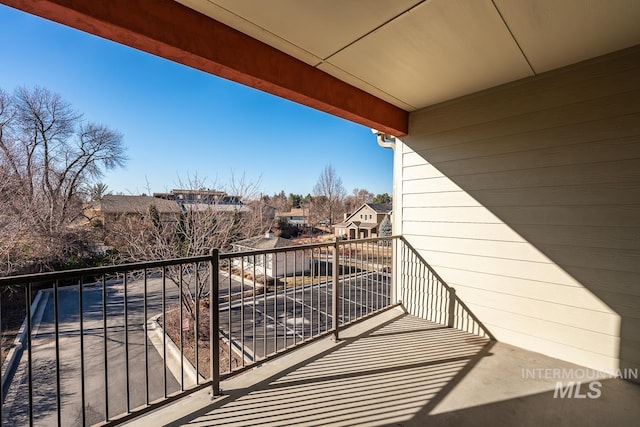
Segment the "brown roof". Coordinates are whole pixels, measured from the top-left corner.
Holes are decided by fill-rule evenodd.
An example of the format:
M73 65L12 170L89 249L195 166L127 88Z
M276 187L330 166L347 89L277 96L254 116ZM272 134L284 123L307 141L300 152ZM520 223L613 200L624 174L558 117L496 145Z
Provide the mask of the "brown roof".
M149 196L108 195L100 202L102 214L147 213L150 206L154 204L160 214L175 213L180 213L183 211L175 201L166 200Z

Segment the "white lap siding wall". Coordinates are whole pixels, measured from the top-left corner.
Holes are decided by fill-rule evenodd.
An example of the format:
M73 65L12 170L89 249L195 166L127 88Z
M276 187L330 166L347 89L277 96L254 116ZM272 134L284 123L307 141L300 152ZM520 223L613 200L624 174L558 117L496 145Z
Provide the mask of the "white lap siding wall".
M453 288L498 340L598 369L640 366L640 49L636 47L411 113L409 135L397 144L395 164L395 226Z

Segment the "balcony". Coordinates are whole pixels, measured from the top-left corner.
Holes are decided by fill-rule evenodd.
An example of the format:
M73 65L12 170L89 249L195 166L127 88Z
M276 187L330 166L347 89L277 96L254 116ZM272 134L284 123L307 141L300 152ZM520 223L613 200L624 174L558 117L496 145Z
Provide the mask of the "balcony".
M555 424L626 424L640 416L638 386L582 367L496 342L491 334L402 236L308 245L264 251L221 253L215 250L203 256L0 279L0 283L24 300L25 323L3 365L1 418L3 425L255 425L446 425L485 424L538 425L544 421ZM211 296L217 296L217 304L210 304Z

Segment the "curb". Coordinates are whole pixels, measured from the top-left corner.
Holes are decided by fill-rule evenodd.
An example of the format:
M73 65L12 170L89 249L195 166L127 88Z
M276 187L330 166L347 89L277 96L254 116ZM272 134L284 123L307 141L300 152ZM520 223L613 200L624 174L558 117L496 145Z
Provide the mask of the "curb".
M162 357L163 351L163 338L166 338L166 358L165 363L169 370L179 383L181 376L180 354L180 350L169 336L168 334L164 333L164 329L158 324L158 319L162 314L158 314L148 319L147 324L147 335L156 350ZM184 373L184 387L187 388L196 385L196 369L184 354L182 357ZM201 375L199 375L199 382L202 383L206 379Z
M6 395L22 355L27 345L27 318L25 318L14 341L13 346L10 350L2 366L1 384L4 398ZM30 307L32 326L32 335L37 334L44 312L46 306L51 293L49 290L39 290Z

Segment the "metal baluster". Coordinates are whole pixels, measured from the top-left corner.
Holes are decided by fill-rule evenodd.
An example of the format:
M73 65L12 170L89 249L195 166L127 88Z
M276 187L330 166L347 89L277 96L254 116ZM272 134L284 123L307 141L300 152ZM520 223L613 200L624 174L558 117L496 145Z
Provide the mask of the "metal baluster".
M314 318L314 278L316 269L314 253L314 249L311 249L311 260L310 295L310 308L309 313L310 321L309 338L313 337L314 333L313 334Z
M80 368L81 386L82 426L86 425L86 409L85 386L85 374L84 351L84 329L83 306L83 292L84 278L81 276L79 286L79 314L80 336Z
M198 271L200 264L196 262L195 264L196 272L194 279L195 283L195 300L196 310L194 318L193 327L193 337L195 340L193 347L193 353L196 360L196 385L200 385L200 353L198 343L198 339L200 336L200 321L199 316L200 312L197 307L200 307L200 272Z
M244 300L244 292L245 274L245 270L244 266L245 262L245 258L243 256L241 267L241 293L240 297L241 301L240 310L240 335L242 362L242 367L246 366L245 365L245 356L244 358L245 350L245 335Z
M293 336L294 336L293 343L294 347L297 343L297 287L298 289L296 280L297 278L296 274L297 266L297 255L295 249L293 255L294 256L293 265L294 265L293 280L294 289L293 290L293 303L292 301L294 318L293 331L294 331Z
M232 326L232 309L231 311L232 305L231 297L232 287L232 262L230 257L228 263L229 271L228 284L227 289L228 287L228 323L229 327L228 334L228 348L229 368L229 372L233 371L232 370L232 335L233 331Z
M301 267L302 271L301 284L301 304L302 302L301 311L301 321L302 341L303 343L306 339L305 316L305 278L306 280L305 257L306 251L302 250L302 263Z
M149 393L149 371L148 348L148 308L147 303L148 285L147 281L148 271L145 267L144 271L143 288L143 304L144 320L143 318L144 326L143 325L144 333L144 350L145 372L145 400L147 406L150 402Z
M278 313L277 307L278 293L277 287L276 285L274 304L274 318L275 340L274 353L278 353L278 331L277 333ZM274 258L273 265L274 273L274 277L277 281L278 274L277 276L278 253L271 253ZM286 334L285 337L286 340Z
M161 303L162 307L162 311L163 325L167 324L166 323L166 266L162 266L162 301ZM164 398L167 398L167 368L166 359L167 361L166 352L166 333L163 333L163 394Z
M104 390L105 418L105 422L109 422L109 403L108 388L109 390L108 381L109 376L108 373L108 332L107 309L107 296L105 274L101 274L102 290L102 304L103 326L103 352L104 374Z
M267 354L267 289L268 285L267 272L267 259L266 254L263 253L263 276L264 280L263 293L263 358L266 358Z
M124 277L124 331L125 335L124 339L125 353L125 368L126 390L126 412L130 414L130 389L129 366L129 352L128 319L128 272L125 272Z
M183 271L183 266L179 264L179 330L179 335L180 357L180 383L181 391L184 391L184 358L183 335ZM197 263L195 267L197 271ZM165 331L167 329L165 324Z
M30 282L25 289L26 312L27 326L27 339L28 361L28 384L29 416L29 423L30 427L33 427L34 416L33 393L33 366L32 343L32 331L31 310L32 288L32 284Z
M194 355L195 359L196 381L196 385L200 385L199 353L199 313L200 303L199 298L200 294L199 289L199 277L198 266L196 262L195 281L195 327L194 325L195 332Z
M288 345L288 323L287 300L287 258L287 253L285 252L283 253L284 263L284 269L283 276L284 280L283 301L284 326L284 349L287 349Z
M338 308L338 292L339 270L339 244L337 238L334 242L333 251L333 263L332 286L332 302L331 300L332 327L335 341L339 340Z
M256 360L257 349L256 346L256 287L257 283L256 270L256 256L254 253L253 258L253 276L252 299L252 346L253 362L257 361Z
M321 320L322 304L322 292L320 283L321 281L319 274L318 278L317 295L317 306L318 304L316 316L317 324L317 334L319 334L323 331L321 330L322 326ZM325 266L324 277L326 278L328 275L328 260L324 257ZM318 254L319 259L323 259L323 255L322 248L319 248L319 256Z
M59 282L57 279L54 283L54 318L55 336L56 378L56 389L57 417L58 425L61 426L62 424L61 414L62 410L61 405L61 390L60 367L60 355L59 332L59 297L58 293L59 287Z
M210 322L209 326L210 338L209 346L210 348L210 371L212 379L212 396L216 396L220 394L220 369L219 364L220 360L219 355L220 351L219 344L219 253L217 249L212 249L211 253L209 290ZM231 358L229 358L229 364L231 364Z

